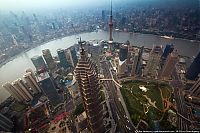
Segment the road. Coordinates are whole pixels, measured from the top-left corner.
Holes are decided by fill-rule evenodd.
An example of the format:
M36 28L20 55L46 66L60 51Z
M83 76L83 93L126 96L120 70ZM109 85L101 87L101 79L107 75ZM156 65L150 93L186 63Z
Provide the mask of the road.
M135 132L137 131L135 127L130 121L128 118L128 117L125 112L120 100L119 100L120 98L118 94L117 88L115 84L112 80L108 81L103 81L104 85L105 86L107 95L109 96L108 101L110 105L112 115L115 122L116 123L120 124L119 126L125 130L127 132ZM104 60L105 61L101 61L101 67L103 71L104 78L107 79L112 79L113 77L112 73L110 71L111 66L110 63Z
M175 79L171 81L170 80L170 84L174 89L174 95L176 103L177 112L183 116L187 118L188 118L187 110L187 106L186 106L182 92L184 87L181 81L177 72L177 70L176 69L174 73L173 74L173 75ZM183 131L187 131L188 129L188 121L183 119L182 117L178 116L178 122L177 122L179 130Z

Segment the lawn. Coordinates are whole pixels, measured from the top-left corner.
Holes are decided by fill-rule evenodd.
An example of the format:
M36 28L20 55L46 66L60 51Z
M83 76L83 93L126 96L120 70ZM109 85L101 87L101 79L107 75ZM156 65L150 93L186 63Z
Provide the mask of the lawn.
M171 97L172 89L167 85L163 86L165 85L163 85L159 86L159 87L162 92L163 98L170 98Z
M123 96L125 102L129 112L132 120L134 124L138 123L141 117L145 117L143 116L145 115L143 109L144 111L143 105L139 103L137 99L133 96L130 95L132 95L129 91L125 89L121 89L121 92Z
M102 91L100 91L101 98L101 102L104 102L105 100L105 93Z
M164 114L164 112L162 112L164 108L162 107L164 107L161 95L161 90L164 98L169 98L171 94L171 89L169 89L169 86L162 84L161 84L154 82L146 82L140 81L134 80L136 81L131 81L125 82L123 83L121 88L120 89L125 102L130 115L132 120L135 125L142 119L148 122L149 126L152 128L152 123L154 120L157 121L161 120ZM140 89L139 86L141 86L141 85L147 88L147 91L145 92Z

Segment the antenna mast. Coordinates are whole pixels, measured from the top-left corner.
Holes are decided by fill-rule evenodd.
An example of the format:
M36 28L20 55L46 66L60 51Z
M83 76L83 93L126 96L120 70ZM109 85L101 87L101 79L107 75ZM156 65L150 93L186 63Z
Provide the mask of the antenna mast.
M81 36L79 36L78 39L79 39L78 44L80 45L80 49L81 53L84 53L83 43L81 39ZM74 24L71 24L73 29L76 34L78 34L78 33L73 25Z
M112 18L113 20L112 11L112 0L111 0L111 4L110 15L109 25L109 29L110 35L109 33L110 37L109 35L109 41L113 41L112 32L113 25Z

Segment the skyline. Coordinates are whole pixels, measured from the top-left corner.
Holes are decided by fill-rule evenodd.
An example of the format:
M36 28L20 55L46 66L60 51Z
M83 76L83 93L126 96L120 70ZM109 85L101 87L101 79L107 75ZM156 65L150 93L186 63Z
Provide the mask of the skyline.
M200 131L200 125L199 121L200 115L200 79L199 75L200 59L200 24L198 3L200 0L103 0L56 0L0 0L0 103L0 131L35 133L52 132L61 133L77 133L82 132L89 133L112 133L123 132L130 133L144 131Z

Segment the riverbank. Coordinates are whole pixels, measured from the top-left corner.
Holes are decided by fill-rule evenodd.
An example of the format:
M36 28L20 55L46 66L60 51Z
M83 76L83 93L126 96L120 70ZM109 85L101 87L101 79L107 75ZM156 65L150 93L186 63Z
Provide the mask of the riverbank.
M9 58L0 64L0 68L9 62L13 60L22 53L27 52L32 49L47 43L52 41L60 39L71 36L80 34L85 33L90 33L86 31L87 32L81 32L77 34L76 33L72 33L61 37L53 38L49 40L43 41L45 42L35 43L36 44L27 49L22 51L16 55L12 57ZM162 35L154 33L152 32L153 33L145 32L129 32L131 34L133 33L134 34L142 34L153 35L158 37L162 37L160 36ZM200 43L200 41L198 40L192 40L181 38L174 37L174 38L170 40L181 40L185 41L194 42ZM127 32L121 31L114 31L116 32L129 33ZM165 38L164 38L164 39L168 40ZM104 29L103 31L105 31Z
M77 33L72 33L67 35L55 38L53 38L49 40L47 40L43 42L37 43L29 48L20 52L20 53L14 56L9 58L0 64L0 68L4 65L13 60L22 53L27 52L32 49L47 43L52 41L60 39L71 36L80 34L85 33L90 33L87 31L83 32L82 32L75 34ZM160 37L163 35L166 35L164 34L160 34L156 32L146 32L140 31L136 31L134 32L129 32L130 34L143 34L152 35ZM200 43L200 41L198 40L193 40L182 38L174 37L173 35L173 39L168 39L171 40L181 40L185 41L194 42ZM117 32L128 33L128 32L122 31L114 31ZM166 39L167 41L167 38L163 38ZM105 31L104 29L103 31Z
M152 35L160 37L164 36L168 36L171 37L171 35L161 34L156 33L158 32L150 32L136 31L132 32L124 31L117 30L119 31L114 31L117 32L125 33L136 34L141 34ZM195 40L184 38L174 36L173 35L171 40L175 40L174 39L187 41L200 43L200 40ZM166 38L162 37L165 39L168 39Z
M53 38L49 40L43 41L45 42L36 43L32 46L29 48L22 51L14 56L10 57L4 61L5 62L0 63L0 68L9 62L13 60L19 56L20 54L30 51L32 49L45 44L50 42L53 41L67 37L68 37L80 34L84 33L88 33L86 32L79 32L81 33L76 34L78 33L69 34L65 36L54 38Z
M163 32L157 31L159 32L147 31L134 31L133 33L147 34L161 36L159 37L164 36L171 36L175 39L186 40L187 41L196 42L200 42L200 37L199 40L197 39L192 38L194 37L188 37L185 35L186 36L180 35L176 34L178 33L170 32Z

